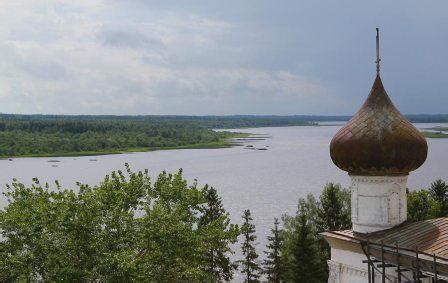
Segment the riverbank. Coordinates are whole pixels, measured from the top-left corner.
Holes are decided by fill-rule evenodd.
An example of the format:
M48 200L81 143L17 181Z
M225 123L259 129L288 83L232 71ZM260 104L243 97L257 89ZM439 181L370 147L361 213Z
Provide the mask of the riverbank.
M22 158L27 157L66 157L89 156L109 155L116 154L123 154L137 152L146 152L162 150L192 149L210 149L227 148L240 145L243 143L235 139L243 138L247 138L251 137L256 136L249 133L229 132L227 136L215 142L204 143L200 143L185 145L176 146L156 147L144 147L126 148L113 150L101 151L90 151L68 152L43 153L37 154L29 154L6 156L1 156L0 159Z
M65 116L43 115L12 115L0 114L0 157L6 158L23 157L78 156L117 154L122 153L173 149L206 148L219 148L232 146L231 138L240 136L228 133L223 129L234 129L250 127L277 126L303 126L316 124L309 122L303 121L296 117L270 116L132 116Z
M437 126L437 127L426 128L427 131L422 131L422 133L425 137L430 138L448 138L448 128L446 127L441 127Z
M439 132L435 132L423 131L422 134L427 138L448 138L448 134L446 133Z

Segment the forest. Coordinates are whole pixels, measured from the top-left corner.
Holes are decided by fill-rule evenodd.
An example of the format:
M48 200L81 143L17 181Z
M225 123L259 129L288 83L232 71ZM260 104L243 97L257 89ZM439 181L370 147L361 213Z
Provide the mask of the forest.
M296 119L288 119L277 117L245 117L241 116L219 117L209 116L205 117L183 116L65 116L43 115L10 115L2 114L0 118L0 157L39 156L90 155L177 148L212 148L229 146L233 143L229 139L248 135L225 131L215 131L212 129L223 128L235 128L269 126L298 125L307 125L312 124Z
M128 151L146 151L151 150L190 147L188 148L203 147L220 147L229 146L229 139L240 135L235 133L225 132L219 132L197 126L191 123L169 122L156 122L152 123L141 121L111 120L22 120L13 119L0 121L0 157L30 156L48 156L81 155L116 153Z
M250 210L242 211L241 220L233 224L215 188L207 185L200 186L195 182L189 184L184 178L181 170L173 174L162 172L153 181L146 171L135 172L126 164L124 172L118 171L109 173L99 185L91 186L80 182L76 189L63 188L57 181L53 186L35 179L32 185L27 186L15 180L8 186L4 194L9 203L0 211L0 282L45 281L100 281L107 282L142 281L166 282L181 281L204 281L211 282L232 280L239 271L246 282L258 282L263 279L272 282L327 282L328 270L326 261L330 256L329 246L319 233L328 230L350 229L350 191L336 184L328 183L318 198L312 195L299 199L297 213L293 215L273 216L273 223L266 247L257 247L256 229ZM448 216L448 186L443 180L436 180L426 189L408 192L408 221L417 221L431 218ZM240 256L235 258L235 248L240 248Z

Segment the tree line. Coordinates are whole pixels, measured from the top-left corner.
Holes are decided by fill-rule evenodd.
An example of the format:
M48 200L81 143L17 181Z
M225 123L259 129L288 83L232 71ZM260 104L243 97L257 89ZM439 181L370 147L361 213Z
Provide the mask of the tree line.
M76 116L54 115L22 115L0 114L0 157L78 155L88 154L115 153L123 151L139 151L186 147L221 147L230 145L228 138L240 136L236 133L213 130L219 128L233 128L277 126L309 125L313 124L293 117L259 116Z
M8 201L6 207L0 210L0 282L27 281L169 281L230 281L238 271L242 273L246 282L257 282L265 278L270 282L326 282L328 276L327 261L330 257L330 249L320 233L324 231L350 229L350 191L336 184L328 183L319 197L309 196L299 199L296 215L283 215L281 221L275 217L262 258L258 255L256 230L250 210L242 212L240 225L233 223L216 190L208 185L200 186L195 182L189 185L179 170L176 174L161 173L152 181L147 170L134 172L126 164L126 170L113 172L107 175L100 184L95 186L79 183L76 190L63 188L57 181L53 187L34 178L32 185L27 186L14 179L4 194ZM438 179L430 188L408 193L408 211L410 222L448 215L448 186ZM241 257L235 260L232 248L240 240Z
M0 124L0 157L44 155L57 155L91 153L109 153L130 150L147 150L188 146L224 146L228 144L227 139L236 135L234 133L213 131L190 123L172 122L154 122L118 120L35 120L13 119L1 119Z
M218 116L189 116L167 115L134 115L130 116L98 115L31 115L9 114L0 114L0 123L19 122L39 122L43 123L54 122L72 122L76 123L83 122L115 122L119 121L126 122L138 122L151 125L178 124L194 126L209 129L214 129L260 127L295 126L317 125L309 116L287 116L265 115L240 115Z
M0 113L0 120L42 120L46 121L67 120L92 121L90 120L109 121L121 120L132 121L143 121L151 123L170 122L187 122L202 126L206 128L231 128L252 127L291 126L314 125L318 122L348 121L352 116L334 115L242 115L225 115L221 116L215 115L200 116L196 115L107 115L52 115L34 114L30 115L20 114L6 114ZM448 122L448 114L413 114L409 115L404 115L413 123L439 123Z
M0 114L0 157L35 156L49 156L99 154L116 153L124 151L143 151L159 149L190 147L218 147L229 146L228 138L239 136L235 133L213 130L218 129L260 127L296 126L318 125L315 121L343 120L347 117L297 115L293 116L256 116L246 115L224 116L98 116L36 115ZM432 119L427 116L416 116L415 119ZM443 119L440 115L435 119Z

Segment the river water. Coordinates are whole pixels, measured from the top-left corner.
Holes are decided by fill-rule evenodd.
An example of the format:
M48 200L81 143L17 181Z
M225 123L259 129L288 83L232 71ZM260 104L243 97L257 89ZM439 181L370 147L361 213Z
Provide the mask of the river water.
M215 187L222 197L225 208L229 211L234 222L240 223L240 215L244 209L251 209L256 226L260 251L263 247L274 217L280 217L284 213L295 214L298 199L310 193L318 195L327 182L336 182L348 187L349 179L346 173L334 166L329 155L329 144L333 136L342 124L332 124L318 126L286 127L243 129L235 131L269 135L270 139L246 142L246 145L252 145L256 148L267 148L267 150L252 150L243 146L220 149L187 149L111 155L79 157L37 158L17 158L12 161L0 159L0 191L4 191L5 185L15 178L28 185L33 177L38 177L41 181L52 182L57 179L65 187L75 188L75 182L79 181L83 183L96 184L110 171L124 168L124 163L128 162L133 170L148 169L153 177L163 170L174 172L183 167L185 177L190 180L197 179L199 184L207 183ZM422 167L410 175L408 185L412 190L426 187L437 178L448 180L448 139L428 139L429 149L428 159ZM415 124L419 129L437 125L448 126L448 124ZM0 208L7 204L5 197L0 196ZM58 163L48 162L57 159Z

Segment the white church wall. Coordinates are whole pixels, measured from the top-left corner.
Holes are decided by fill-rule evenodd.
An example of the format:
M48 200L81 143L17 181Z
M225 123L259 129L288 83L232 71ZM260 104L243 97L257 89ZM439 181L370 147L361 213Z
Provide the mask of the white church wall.
M386 229L393 227L403 222L407 219L407 207L406 190L407 176L351 176L352 182L351 188L352 194L352 216L353 230L362 233L368 233Z

